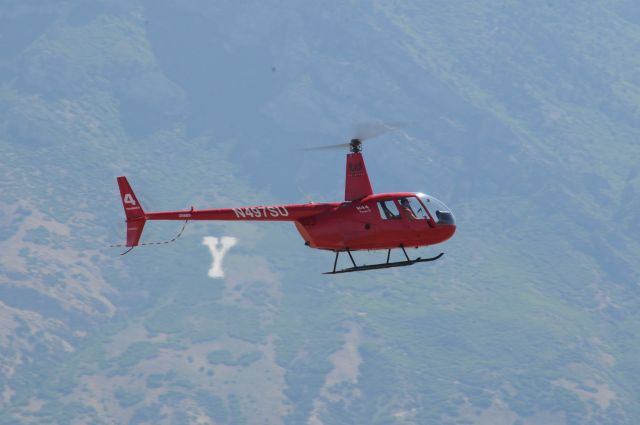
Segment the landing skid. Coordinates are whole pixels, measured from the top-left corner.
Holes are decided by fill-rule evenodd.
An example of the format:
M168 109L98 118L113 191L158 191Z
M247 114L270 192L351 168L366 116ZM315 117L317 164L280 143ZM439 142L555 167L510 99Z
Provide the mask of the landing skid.
M417 263L434 261L442 257L445 253L441 253L434 257L428 258L424 258L419 257L413 260L409 258L404 247L400 246L406 258L407 261L389 262L391 249L388 250L387 260L385 263L357 266L349 249L345 249L353 265L353 267L340 270L336 270L337 263L340 251L336 251L336 258L335 256L333 271L329 272L325 272L322 274L335 274L370 270L383 269L395 267L400 267L409 266Z

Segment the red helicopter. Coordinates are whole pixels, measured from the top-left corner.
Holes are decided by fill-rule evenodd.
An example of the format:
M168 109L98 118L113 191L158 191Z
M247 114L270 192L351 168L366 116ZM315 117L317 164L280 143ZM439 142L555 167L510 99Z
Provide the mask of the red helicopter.
M131 247L124 254L139 245L140 238L147 220L183 220L187 222L193 220L258 221L292 221L307 245L312 248L335 251L333 270L324 274L334 274L412 265L416 263L434 261L443 256L443 252L434 257L410 259L405 248L438 244L452 237L456 229L454 216L442 202L431 196L413 192L400 192L374 195L361 151L364 138L360 137L345 144L327 146L313 149L340 148L348 147L351 151L347 154L346 169L345 198L344 202L296 204L196 210L192 206L190 210L145 213L125 176L117 178L126 217L127 234L126 247ZM387 262L357 266L351 252L359 250L387 250ZM336 271L340 252L346 252L354 266ZM406 260L390 262L391 249L401 249Z

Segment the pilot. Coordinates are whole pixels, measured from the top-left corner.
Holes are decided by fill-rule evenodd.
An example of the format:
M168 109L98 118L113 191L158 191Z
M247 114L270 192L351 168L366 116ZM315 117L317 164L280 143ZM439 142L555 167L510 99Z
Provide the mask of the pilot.
M407 198L402 198L401 197L400 202L401 209L405 211L409 218L412 220L418 219L411 207L409 202Z

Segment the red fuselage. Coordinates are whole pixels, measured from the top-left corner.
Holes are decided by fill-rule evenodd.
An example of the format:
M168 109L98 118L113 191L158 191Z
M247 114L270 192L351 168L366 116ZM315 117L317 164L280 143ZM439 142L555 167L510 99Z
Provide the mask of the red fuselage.
M455 232L455 224L439 224L428 215L424 218L419 218L409 211L399 208L400 217L392 219L385 218L379 207L380 201L396 202L400 199L414 197L415 193L391 193L371 195L361 200L357 201L333 204L332 208L317 215L296 221L296 227L308 245L314 248L336 250L371 250L397 248L401 246L414 247L438 244L450 238Z
M416 193L400 192L394 193L370 195L358 201L314 204L316 203L273 206L255 206L251 207L145 213L145 220L212 220L235 221L293 221L296 227L307 245L313 248L333 250L371 250L397 248L401 246L414 247L438 244L448 239L454 234L456 227L453 222L439 223L432 210L421 217L416 215L416 211L411 211L401 207L399 200L410 199L417 200L425 212L429 211ZM380 207L381 201L394 209L395 213L393 218L387 218Z

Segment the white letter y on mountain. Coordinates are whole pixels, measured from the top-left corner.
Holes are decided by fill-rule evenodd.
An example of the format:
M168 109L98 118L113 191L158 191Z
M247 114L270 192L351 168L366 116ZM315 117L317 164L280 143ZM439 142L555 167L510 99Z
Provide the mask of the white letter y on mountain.
M222 262L225 255L229 249L236 245L237 241L236 237L223 237L219 240L222 248L218 249L218 237L210 237L208 236L203 238L203 244L208 246L213 259L212 265L208 272L208 276L212 278L224 278L224 272L222 266Z

